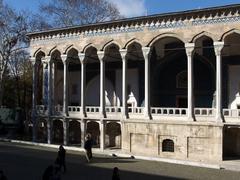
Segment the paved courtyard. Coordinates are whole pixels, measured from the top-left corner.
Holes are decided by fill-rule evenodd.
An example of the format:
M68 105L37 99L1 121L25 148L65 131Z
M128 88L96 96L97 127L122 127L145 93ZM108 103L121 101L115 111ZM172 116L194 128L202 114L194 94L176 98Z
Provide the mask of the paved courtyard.
M120 158L94 154L94 158L91 163L87 163L84 154L80 152L67 151L67 173L62 175L62 180L111 180L112 170L115 166L119 167L121 180L158 180L162 179L166 180L177 179L185 179L222 180L240 180L240 172L203 168L172 164L167 163L126 158ZM0 142L0 167L6 174L9 180L15 180L19 179L24 180L40 180L44 169L55 160L57 153L57 149L50 148L4 142Z

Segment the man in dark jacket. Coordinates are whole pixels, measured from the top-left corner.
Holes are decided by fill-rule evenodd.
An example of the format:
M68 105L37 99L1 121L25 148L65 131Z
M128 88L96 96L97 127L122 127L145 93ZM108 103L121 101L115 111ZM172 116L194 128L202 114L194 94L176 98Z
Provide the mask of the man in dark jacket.
M86 152L86 157L88 162L90 162L90 159L92 159L92 142L91 135L89 134L87 134L85 138L85 141L84 148Z
M65 174L66 170L66 166L65 159L66 151L62 145L60 145L59 148L58 155L55 163L59 165L60 170L61 170L63 166L64 172Z

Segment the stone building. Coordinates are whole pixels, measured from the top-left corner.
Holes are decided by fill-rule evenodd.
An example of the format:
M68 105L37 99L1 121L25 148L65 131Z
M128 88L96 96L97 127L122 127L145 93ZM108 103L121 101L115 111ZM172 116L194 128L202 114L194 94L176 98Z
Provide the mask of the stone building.
M184 160L208 162L218 162L228 158L237 158L240 154L240 28L240 5L225 6L132 18L108 22L29 33L31 59L33 66L33 141L44 141L48 143L62 143L66 145L83 145L85 133L91 133L96 147L102 149L117 148L127 154Z

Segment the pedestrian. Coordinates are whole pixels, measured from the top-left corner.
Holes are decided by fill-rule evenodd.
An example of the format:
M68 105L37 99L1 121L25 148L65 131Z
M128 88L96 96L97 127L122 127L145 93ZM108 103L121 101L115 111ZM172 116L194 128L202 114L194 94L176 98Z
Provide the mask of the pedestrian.
M66 151L62 145L61 146L60 144L59 149L56 161L55 162L56 165L59 165L60 170L61 172L62 166L65 174L66 170L66 162L65 161Z
M87 134L85 138L85 142L84 147L86 154L87 161L90 162L90 159L92 159L92 142L91 135L89 134Z
M0 172L0 180L7 180L7 177L5 176L3 171L1 169Z
M120 170L116 167L114 167L112 176L112 180L120 180L119 171Z

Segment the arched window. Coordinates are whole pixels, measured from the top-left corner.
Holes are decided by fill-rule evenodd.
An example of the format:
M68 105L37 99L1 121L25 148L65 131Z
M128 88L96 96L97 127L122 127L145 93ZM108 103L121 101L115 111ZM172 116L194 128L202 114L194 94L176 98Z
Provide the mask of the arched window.
M179 88L187 88L187 71L181 71L181 72L177 74L176 79L176 87Z
M169 139L165 139L164 141L163 139L162 146L162 152L174 152L174 144L173 140Z

